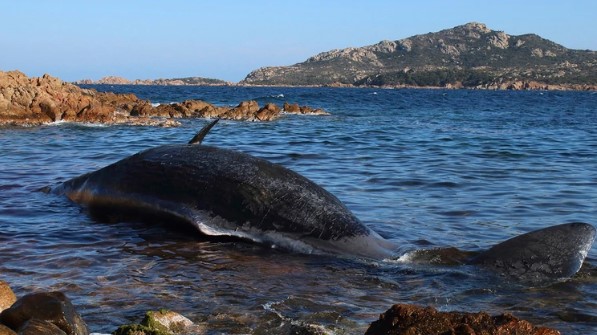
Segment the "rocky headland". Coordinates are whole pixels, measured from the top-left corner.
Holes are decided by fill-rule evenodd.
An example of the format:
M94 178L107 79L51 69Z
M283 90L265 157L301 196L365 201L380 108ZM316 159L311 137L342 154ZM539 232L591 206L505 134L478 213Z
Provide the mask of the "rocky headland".
M91 89L84 89L49 75L31 79L19 71L0 72L0 125L33 126L63 121L88 123L175 126L179 124L177 119L186 118L217 118L244 121L270 121L280 118L284 113L296 114L326 115L327 113L320 109L287 104L287 111L270 102L261 108L256 101L244 101L235 106L216 106L207 102L196 100L190 100L178 103L153 106L150 101L139 99L133 94L102 93Z
M440 312L430 307L425 308L412 305L396 304L380 316L379 320L373 322L367 330L366 335L454 334L470 335L481 334L560 335L558 331L548 328L535 326L527 321L519 319L509 314L491 316L486 313ZM0 335L90 335L89 328L65 293L57 291L53 292L36 292L17 298L8 283L0 280ZM196 324L189 319L173 311L167 310L148 311L142 318L139 324L122 325L111 333L117 335L174 335L183 334L190 335L209 334L211 329L205 324ZM282 320L283 329L270 329L276 333L315 335L328 333L319 327L290 320ZM271 331L263 328L261 333L268 333Z
M386 40L373 45L333 50L317 54L303 62L288 66L264 67L251 72L240 84L247 85L323 86L389 87L427 87L520 90L597 90L597 51L570 49L534 34L527 34L517 36L489 29L485 24L473 22L453 28L392 41Z

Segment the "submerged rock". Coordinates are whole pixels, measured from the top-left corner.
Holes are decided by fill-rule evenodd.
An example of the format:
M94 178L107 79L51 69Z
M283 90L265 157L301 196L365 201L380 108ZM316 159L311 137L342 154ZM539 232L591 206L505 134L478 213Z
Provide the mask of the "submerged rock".
M542 335L560 335L558 331L542 327L536 327L527 321L518 319L510 314L503 314L496 316L491 316L487 313L445 312L440 312L430 307L424 308L416 306L403 304L396 304L380 316L379 320L372 323L366 332L366 335L405 335L426 334L431 335L438 334L460 334L464 335L491 334Z

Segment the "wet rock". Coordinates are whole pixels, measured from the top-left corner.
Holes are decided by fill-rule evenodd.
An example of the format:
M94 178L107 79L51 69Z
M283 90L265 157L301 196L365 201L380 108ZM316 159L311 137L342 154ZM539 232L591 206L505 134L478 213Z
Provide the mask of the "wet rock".
M231 108L227 107L218 107L204 101L198 100L188 100L181 103L176 103L164 105L160 105L155 108L154 114L161 117L180 118L188 118L192 117L207 118L217 118L242 121L270 121L279 117L281 112L279 108L274 104L268 104L263 108L259 108L257 101L244 101L235 107Z
M486 313L440 312L430 307L424 308L416 306L403 304L396 304L380 316L379 320L372 323L365 334L386 335L443 334L469 335L484 334L505 334L528 335L560 335L558 331L547 328L534 326L527 321L519 319L509 314L504 314L496 316L491 316Z
M37 319L31 319L24 324L20 329L18 335L67 335L67 333L60 328L54 324L48 321Z
M326 112L321 109L315 109L308 106L301 106L300 109L300 114L311 115L328 115L330 114Z
M255 118L260 121L271 121L276 119L280 117L281 111L281 109L276 105L272 103L268 103L262 108L258 110L255 114Z
M185 112L185 117L191 117L201 113L201 111L207 108L214 107L213 105L207 102L200 100L185 100L187 101L183 101L181 105L184 106Z
M14 293L10 287L6 282L0 280L0 312L1 312L6 309L13 305L16 301L16 297Z
M256 101L250 100L252 101L243 101L237 106L229 110L220 116L221 118L233 120L254 121L256 120L255 113L259 110L259 106Z
M198 111L196 115L197 117L208 118L218 118L227 111L228 111L228 108L222 107L218 107L211 105L209 105Z
M19 299L9 308L3 311L0 315L0 321L5 325L20 332L26 327L31 327L31 334L43 334L43 332L33 333L33 329L37 329L43 326L39 322L35 322L32 327L26 325L34 320L45 321L60 329L65 333L69 335L88 335L89 333L86 325L74 308L69 299L62 292L50 292L46 293L36 293L27 295ZM55 334L55 329L47 325L47 334Z
M142 324L158 329L163 329L169 331L173 333L181 333L187 328L193 325L193 322L187 318L177 313L170 311L162 310L160 311L148 312L142 322Z
M291 104L290 104L287 102L285 102L283 106L283 110L287 113L300 113L300 108L298 104L297 103Z
M314 108L307 106L300 106L296 103L292 104L285 102L284 106L283 107L284 111L288 114L314 115L329 115L329 113L328 113L323 110L318 108Z
M263 110L264 109L268 110L274 113L280 113L282 111L280 107L273 103L268 103L264 106Z
M119 327L113 334L116 335L166 335L189 334L203 334L207 331L203 326L194 324L191 320L173 311L161 310L159 311L151 311L147 312L143 320L140 324L127 325Z

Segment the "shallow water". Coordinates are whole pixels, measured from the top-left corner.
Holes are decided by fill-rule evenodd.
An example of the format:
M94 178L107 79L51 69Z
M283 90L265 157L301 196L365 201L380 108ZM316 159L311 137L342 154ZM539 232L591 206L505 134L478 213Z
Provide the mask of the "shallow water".
M315 324L337 333L359 334L394 302L434 306L442 310L505 312L572 334L591 334L597 325L597 249L594 245L579 275L568 281L542 288L530 288L484 273L477 268L403 264L389 261L374 262L338 257L295 254L238 241L221 241L157 226L127 222L108 224L93 221L81 208L64 198L37 190L104 166L144 149L163 144L187 142L207 120L184 120L180 128L105 127L64 124L24 129L0 128L0 279L8 281L19 295L47 289L64 291L74 302L93 332L111 332L120 324L138 322L147 309L170 308L208 326L215 333L283 333L290 323ZM308 177L339 197L361 220L383 236L407 248L455 247L476 252L520 233L565 222L581 221L597 224L597 94L579 92L515 92L299 88L166 87L103 86L105 90L133 92L157 104L196 98L227 106L248 99L281 104L285 101L325 108L332 116L287 116L270 123L219 122L203 143L235 149L284 165Z

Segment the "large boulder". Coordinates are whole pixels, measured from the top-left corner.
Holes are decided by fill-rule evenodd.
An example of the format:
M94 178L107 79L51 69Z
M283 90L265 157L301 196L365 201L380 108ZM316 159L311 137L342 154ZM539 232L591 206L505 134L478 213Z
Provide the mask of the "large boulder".
M396 304L380 316L379 320L372 323L366 332L366 335L383 335L446 334L465 335L490 334L543 335L561 335L557 330L541 327L536 327L527 321L519 319L509 314L504 314L496 316L491 316L486 313L440 312L430 307L425 308L406 304Z
M89 332L85 323L76 311L70 300L61 292L46 292L42 293L36 293L27 295L19 299L9 308L0 313L0 322L14 330L22 333L26 330L28 334L62 334L57 329L68 335L88 335Z

